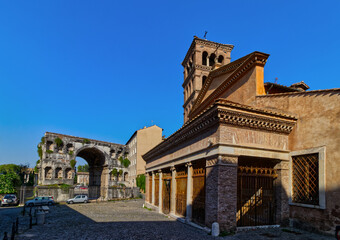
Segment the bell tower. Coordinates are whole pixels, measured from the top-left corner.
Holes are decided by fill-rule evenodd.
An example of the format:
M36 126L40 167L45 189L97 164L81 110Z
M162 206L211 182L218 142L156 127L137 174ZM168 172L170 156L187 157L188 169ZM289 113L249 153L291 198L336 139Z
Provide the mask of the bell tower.
M230 63L230 53L234 46L227 44L222 44L198 38L199 37L194 36L192 43L181 65L184 67L184 81L182 85L183 89L184 97L184 102L183 106L184 110L184 123L188 120L188 116L193 104L197 97L204 84L206 79L210 72L220 66Z

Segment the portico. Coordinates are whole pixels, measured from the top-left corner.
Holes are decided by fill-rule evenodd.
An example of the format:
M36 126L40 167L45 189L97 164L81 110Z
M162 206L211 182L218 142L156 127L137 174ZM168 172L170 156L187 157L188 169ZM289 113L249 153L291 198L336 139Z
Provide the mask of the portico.
M219 99L206 112L189 122L163 142L143 156L146 161L147 181L150 189L155 189L146 201L163 213L169 213L193 222L210 227L213 222L219 222L221 229L228 230L234 229L249 219L248 215L253 213L253 208L258 205L258 201L271 201L277 203L255 214L258 220L250 224L257 225L265 225L279 223L288 219L288 199L284 191L284 185L288 185L288 170L289 152L287 148L288 144L288 135L293 128L296 119L292 116L257 109ZM252 194L245 202L240 198L248 187L239 183L240 179L245 179L246 175L248 183L257 182L260 186L252 186ZM267 182L258 181L264 176L268 177Z

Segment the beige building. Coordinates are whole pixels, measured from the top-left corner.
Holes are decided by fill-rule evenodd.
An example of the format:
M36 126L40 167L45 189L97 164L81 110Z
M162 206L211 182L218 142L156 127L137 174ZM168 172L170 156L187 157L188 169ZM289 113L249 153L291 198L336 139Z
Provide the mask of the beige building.
M230 52L233 46L216 43L195 37L182 64L184 68L184 125L169 137L142 156L146 162L146 203L162 212L210 227L214 222L218 222L221 230L229 231L241 227L268 225L294 226L333 234L336 226L340 224L340 147L340 88L308 91L308 87L303 81L287 86L264 82L264 67L270 55L259 52L254 52L234 61L229 62ZM206 69L201 72L196 69Z
M162 141L162 128L154 125L150 127L145 127L142 129L135 131L126 144L129 149L128 159L130 160L129 173L129 181L132 186L136 186L136 177L140 174L145 174L145 162L141 156L154 147Z
M89 184L89 172L77 172L77 184L80 184L84 186L88 186Z

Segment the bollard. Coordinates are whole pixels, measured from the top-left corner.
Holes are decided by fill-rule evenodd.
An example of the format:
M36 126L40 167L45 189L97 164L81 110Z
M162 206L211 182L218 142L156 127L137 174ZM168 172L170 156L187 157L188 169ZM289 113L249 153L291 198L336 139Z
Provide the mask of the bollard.
M11 240L14 240L15 234L15 224L13 221L12 227Z
M7 232L4 232L4 236L3 240L8 240Z
M30 229L32 229L32 215L30 213L29 217L30 215L29 228Z
M30 207L30 211L29 213L31 216L32 208L33 207Z
M25 204L23 207L23 217L25 214Z
M212 236L214 237L218 237L220 233L219 226L220 225L216 222L215 221L212 225Z
M18 234L18 230L19 220L17 216L16 223L15 233Z
M338 240L340 240L340 226L336 226L335 234L335 238Z

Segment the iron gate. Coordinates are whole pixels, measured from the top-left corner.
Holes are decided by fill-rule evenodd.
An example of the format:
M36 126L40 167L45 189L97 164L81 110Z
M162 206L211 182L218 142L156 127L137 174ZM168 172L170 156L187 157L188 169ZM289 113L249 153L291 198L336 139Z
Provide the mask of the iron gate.
M194 169L193 176L193 196L192 215L193 221L203 224L205 223L205 168L196 168L198 169Z
M163 188L162 186L163 192L162 194L163 198L163 213L168 214L170 213L170 209L171 193L171 173L163 173Z
M274 179L277 178L276 170L272 168L238 166L238 185L237 189L238 193L237 210L237 226L247 226L270 225L275 224L275 192Z
M186 216L186 206L187 178L187 173L184 171L180 171L182 172L177 172L176 179L176 214L183 216Z

